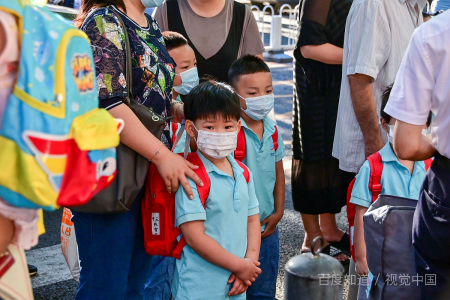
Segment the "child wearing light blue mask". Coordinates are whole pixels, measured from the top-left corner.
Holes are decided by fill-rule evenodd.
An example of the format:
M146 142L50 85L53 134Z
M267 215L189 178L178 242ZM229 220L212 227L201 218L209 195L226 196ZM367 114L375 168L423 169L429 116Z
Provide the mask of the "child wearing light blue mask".
M170 133L174 144L181 127L180 124L176 124L172 122L182 123L183 121L184 115L181 95L187 95L193 88L199 84L198 72L196 67L197 63L194 51L189 45L187 39L182 35L176 32L166 31L162 33L162 34L166 47L170 55L176 64L174 83L174 86L172 92L174 119L171 123L171 128ZM177 143L175 148L173 149L174 153L180 153L184 152L184 147L186 135L184 132L183 134Z
M246 150L242 162L254 173L255 189L260 205L261 238L260 259L262 273L247 291L247 300L275 299L279 259L279 239L277 226L284 213L285 191L285 179L282 159L286 155L284 145L279 131L276 126L276 122L268 116L274 106L274 98L271 73L266 63L257 57L248 55L239 59L232 64L228 74L229 80L239 97L241 109L241 122L245 138ZM243 157L235 154L235 157Z

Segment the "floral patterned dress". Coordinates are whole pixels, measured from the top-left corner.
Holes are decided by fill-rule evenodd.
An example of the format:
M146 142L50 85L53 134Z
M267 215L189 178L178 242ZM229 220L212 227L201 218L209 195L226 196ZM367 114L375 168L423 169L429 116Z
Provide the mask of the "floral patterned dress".
M125 43L123 30L117 18L118 13L123 20L129 34L132 57L133 95L136 100L150 108L157 114L163 117L170 116L173 81L175 73L175 65L166 48L158 24L151 16L146 15L149 26L145 28L141 27L114 6L110 6L94 10L88 15L80 29L86 32L92 42L92 46L96 68L97 80L97 85L101 108L110 109L122 103L123 99L126 95L125 64ZM168 132L161 138L167 143L165 136Z

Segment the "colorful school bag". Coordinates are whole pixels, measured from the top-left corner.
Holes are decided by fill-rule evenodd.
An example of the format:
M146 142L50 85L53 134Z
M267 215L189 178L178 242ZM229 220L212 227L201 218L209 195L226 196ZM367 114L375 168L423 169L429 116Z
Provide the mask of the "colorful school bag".
M242 162L246 155L246 141L244 129L241 125L241 128L238 134L237 141L237 147L234 153L234 156L236 160ZM275 131L272 135L273 145L273 150L277 151L278 147L279 147L278 140L278 130L276 125L275 127Z
M368 157L367 159L369 162L371 172L370 177L368 188L372 193L372 203L374 203L378 198L382 190L381 182L381 178L383 170L383 164L381 156L379 152L376 152ZM349 226L350 238L350 248L353 260L356 262L355 258L354 239L354 224L356 212L356 205L350 202L352 190L356 180L355 177L350 184L347 191L346 207ZM432 162L432 158L424 161L425 165L425 169L428 170Z
M155 164L151 164L148 174L146 185L146 194L142 204L142 215L144 231L144 246L147 254L173 257L180 259L182 251L186 243L183 236L178 240L181 230L175 226L175 194L167 192L166 186ZM209 195L211 183L207 172L200 158L195 151L187 156L188 161L200 167L195 172L204 183L203 187L197 186L198 191L203 207L205 207L205 203ZM243 174L248 184L250 179L250 174L248 168L238 160L237 162L244 171Z
M124 123L115 119L105 110L98 108L95 68L90 42L86 34L74 27L44 6L33 5L33 0L0 0L0 9L16 16L18 20L21 49L21 53L18 79L14 90L7 103L0 128L0 198L15 206L30 208L41 208L52 210L62 206L75 206L85 204L94 195L113 181L116 171L116 159L115 148L119 143L118 132Z

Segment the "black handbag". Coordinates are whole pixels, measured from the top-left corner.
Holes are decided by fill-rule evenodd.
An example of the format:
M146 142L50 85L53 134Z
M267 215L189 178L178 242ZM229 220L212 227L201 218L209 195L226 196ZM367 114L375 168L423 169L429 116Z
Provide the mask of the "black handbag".
M85 213L104 214L109 214L120 213L128 211L143 188L150 165L150 161L132 149L121 143L116 149L117 157L117 173L113 182L106 188L101 191L96 195L85 205L76 207L71 207L72 210ZM115 13L121 24L125 38L126 68L127 97L124 99L124 103L129 107L143 124L156 138L160 139L166 122L170 118L164 118L154 113L152 109L145 106L135 100L132 94L132 58L128 33L125 24L120 16L120 13Z

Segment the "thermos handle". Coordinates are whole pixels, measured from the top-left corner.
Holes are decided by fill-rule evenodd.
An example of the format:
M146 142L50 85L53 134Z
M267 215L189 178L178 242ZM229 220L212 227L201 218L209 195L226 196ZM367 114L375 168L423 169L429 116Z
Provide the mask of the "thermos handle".
M322 237L320 236L316 236L318 237L315 237L312 243L311 248L311 252L313 256L318 256L321 252L323 249L324 241ZM320 245L316 253L315 249L315 245L316 245L317 241L320 241Z

